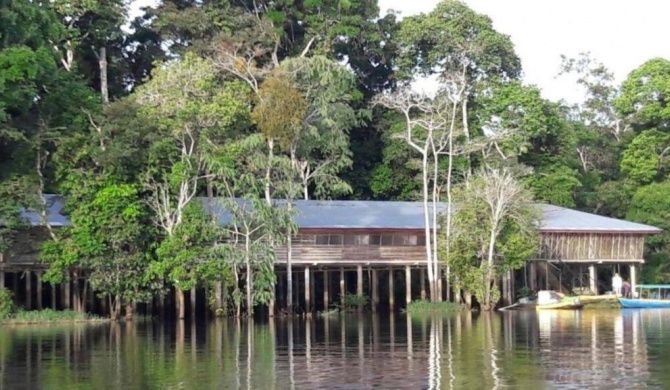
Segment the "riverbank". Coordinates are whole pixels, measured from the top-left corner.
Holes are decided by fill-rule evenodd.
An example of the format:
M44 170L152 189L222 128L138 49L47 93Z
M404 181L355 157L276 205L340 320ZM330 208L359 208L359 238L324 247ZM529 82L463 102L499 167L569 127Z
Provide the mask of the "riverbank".
M71 310L56 311L51 309L43 309L45 310L25 311L21 310L10 314L6 319L0 321L0 324L5 325L18 325L41 324L53 324L76 323L86 323L93 322L95 323L108 322L109 319L87 313L83 313Z

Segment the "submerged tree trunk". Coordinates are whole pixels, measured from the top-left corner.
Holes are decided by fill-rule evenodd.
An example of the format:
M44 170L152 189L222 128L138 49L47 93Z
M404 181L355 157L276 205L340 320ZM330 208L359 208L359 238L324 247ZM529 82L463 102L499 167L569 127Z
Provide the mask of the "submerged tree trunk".
M178 287L175 287L175 297L176 311L177 319L181 320L185 318L185 304L184 291Z
M126 310L125 319L127 321L133 321L134 317L134 307L133 303L127 303L126 305L125 312Z

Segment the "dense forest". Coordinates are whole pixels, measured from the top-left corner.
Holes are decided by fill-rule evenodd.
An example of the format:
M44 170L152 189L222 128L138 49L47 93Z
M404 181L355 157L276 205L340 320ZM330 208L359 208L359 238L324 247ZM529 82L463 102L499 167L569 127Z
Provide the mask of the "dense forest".
M235 312L274 302L273 246L290 243L294 229L291 199L448 200L474 204L469 212L446 222L447 254L436 235L428 249L435 262L428 272L442 272L437 258L447 258L463 278L469 271L457 259L494 261L494 250L508 251L509 267L518 267L534 241L521 221L534 218L518 209L530 199L670 229L670 60L656 58L639 65L620 86L605 66L587 54L562 60L561 73L575 75L586 99L579 106L545 100L537 87L524 84L521 62L509 37L493 28L491 19L454 0L444 0L431 13L399 19L393 12L382 16L375 0L164 0L130 21L126 1L58 0L43 3L18 0L0 0L0 218L5 223L0 233L2 249L10 248L13 235L23 227L18 213L22 207L44 213L48 194L64 194L73 228L50 229L40 258L51 265L45 279L55 284L77 272L83 272L98 295L112 298L114 315L171 287L180 292L196 285L209 288ZM475 242L457 232L467 228L483 205L502 200L485 198L497 186L511 190L502 204L508 212L488 227L502 245L487 240ZM649 238L643 279L667 282L669 233ZM435 96L416 95L408 85L421 76L436 80ZM221 227L214 223L213 201L232 214L231 226ZM289 207L275 207L272 199L287 199ZM489 254L476 254L482 245L490 245ZM233 201L245 197L253 209Z

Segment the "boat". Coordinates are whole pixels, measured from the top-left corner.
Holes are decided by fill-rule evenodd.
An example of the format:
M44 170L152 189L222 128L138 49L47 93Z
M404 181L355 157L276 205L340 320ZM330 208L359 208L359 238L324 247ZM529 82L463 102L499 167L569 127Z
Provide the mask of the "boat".
M528 310L535 310L535 308L537 303L535 299L529 297L520 298L520 299L512 305L497 309L500 311L513 310L517 311Z
M584 304L579 297L567 297L554 291L544 290L538 292L537 304L535 305L536 310L577 310L582 308Z
M649 284L645 285L635 285L632 298L619 297L618 300L620 304L623 308L636 308L640 309L645 308L670 308L670 285L666 284Z

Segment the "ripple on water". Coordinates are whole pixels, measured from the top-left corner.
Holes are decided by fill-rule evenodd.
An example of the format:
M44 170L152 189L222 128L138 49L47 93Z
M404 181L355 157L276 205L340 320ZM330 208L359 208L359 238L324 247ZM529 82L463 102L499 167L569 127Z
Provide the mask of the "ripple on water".
M59 388L162 389L166 388L229 389L458 389L525 388L583 389L587 388L670 389L670 311L650 310L608 312L515 312L477 315L463 314L442 318L409 319L402 315L354 316L287 321L278 319L272 326L221 321L193 326L189 323L157 325L145 324L50 328L0 328L0 388L22 389Z

